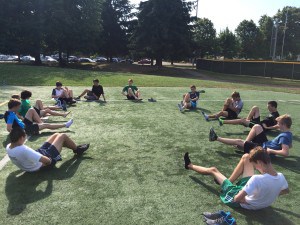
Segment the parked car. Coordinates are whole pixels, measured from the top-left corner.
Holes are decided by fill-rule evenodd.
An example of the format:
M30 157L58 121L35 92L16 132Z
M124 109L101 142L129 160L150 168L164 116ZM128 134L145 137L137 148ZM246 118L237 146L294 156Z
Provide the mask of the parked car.
M71 62L77 62L80 60L75 56L69 56L68 61Z
M20 59L21 61L26 62L31 62L35 61L35 58L31 56L22 56Z
M131 59L123 59L118 62L122 63L132 64L135 62Z
M58 62L58 61L50 56L44 56L46 57L41 57L41 61L44 62Z
M7 59L7 61L18 61L18 59L19 61L18 56L14 55L9 55Z
M95 63L95 61L89 58L81 58L80 57L79 62L84 63Z
M147 64L151 64L151 60L149 59L140 59L142 60L138 61L138 64L143 64L141 65Z
M107 62L107 59L105 57L97 57L93 59L95 62L101 63L104 62L102 63Z
M7 61L8 56L6 55L0 55L0 61Z

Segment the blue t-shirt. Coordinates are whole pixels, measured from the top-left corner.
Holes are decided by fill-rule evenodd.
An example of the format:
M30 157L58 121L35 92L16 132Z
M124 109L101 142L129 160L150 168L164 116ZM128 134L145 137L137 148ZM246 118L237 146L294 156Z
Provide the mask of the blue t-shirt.
M189 92L191 100L192 99L193 99L197 97L199 98L200 94L201 93L196 91L195 93L191 92ZM191 101L195 103L198 101Z
M22 128L23 129L25 128L25 124L23 123L21 119L19 119L15 113L11 111L6 111L5 115L4 116L6 123L7 124L12 125L12 128L18 127L18 126Z
M292 133L290 132L284 132L282 133L281 133L274 139L270 141L264 142L263 144L263 148L268 148L276 150L281 150L282 148L282 144L286 145L291 146L292 142Z

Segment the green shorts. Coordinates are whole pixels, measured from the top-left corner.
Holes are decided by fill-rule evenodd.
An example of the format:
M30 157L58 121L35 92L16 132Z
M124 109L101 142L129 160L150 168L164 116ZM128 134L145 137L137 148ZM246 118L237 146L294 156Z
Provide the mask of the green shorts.
M239 180L236 184L237 185L232 184L228 179L224 180L221 186L222 190L221 191L220 197L223 203L224 203L229 206L234 207L240 207L240 204L238 203L233 202L234 197L241 191L251 177L251 176L249 177L245 177Z

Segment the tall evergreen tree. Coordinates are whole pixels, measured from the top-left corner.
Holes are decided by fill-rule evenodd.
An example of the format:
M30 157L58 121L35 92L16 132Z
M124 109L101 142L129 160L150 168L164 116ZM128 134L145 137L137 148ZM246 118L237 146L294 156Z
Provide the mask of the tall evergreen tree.
M237 56L238 50L238 46L239 44L237 38L234 33L232 33L226 26L226 29L220 32L219 36L218 37L218 45L220 50L220 54L226 58L232 58L235 56Z

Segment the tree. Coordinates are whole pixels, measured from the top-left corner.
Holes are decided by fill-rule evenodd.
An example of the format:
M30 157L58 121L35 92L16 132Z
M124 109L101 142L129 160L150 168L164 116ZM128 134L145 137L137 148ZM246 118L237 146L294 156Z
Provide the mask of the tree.
M278 43L277 48L278 49L277 54L279 55L281 52L283 44L283 40L284 40L284 44L283 53L284 56L288 56L295 59L296 55L300 54L300 7L284 7L283 9L278 11L278 12L274 17L274 19L277 19L279 23ZM284 32L286 17L287 14L287 22L285 34L285 39L284 36Z
M143 53L149 57L156 59L156 66L162 66L162 60L165 56L173 60L188 54L189 50L189 44L191 39L189 23L192 21L189 13L191 9L191 3L180 0L148 0L140 3L137 16L138 22L134 35L134 45L137 50L138 51Z
M206 55L210 55L214 53L216 41L216 31L213 24L209 19L205 18L201 19L203 18L197 20L193 30L193 41L195 42L196 50L202 58Z
M258 51L259 48L260 50L261 38L260 31L259 29L253 21L254 20L246 21L248 20L243 20L238 26L236 30L236 33L240 43L241 50L240 54L242 57L249 58L253 58L257 57Z
M259 53L260 56L264 58L268 58L270 55L270 50L272 34L273 23L273 19L270 17L266 15L262 15L259 21L259 27L262 39L261 47Z
M105 0L103 4L102 14L101 14L103 30L101 37L101 46L100 50L104 52L107 57L112 61L112 57L115 55L126 54L128 50L128 30L130 25L130 21L133 15L131 11L133 7L128 0Z
M219 36L218 37L218 45L220 50L220 54L226 58L232 58L235 56L237 56L238 48L238 43L239 45L237 38L234 33L232 33L226 26L226 29L220 32Z

